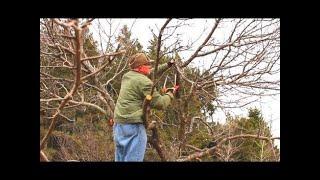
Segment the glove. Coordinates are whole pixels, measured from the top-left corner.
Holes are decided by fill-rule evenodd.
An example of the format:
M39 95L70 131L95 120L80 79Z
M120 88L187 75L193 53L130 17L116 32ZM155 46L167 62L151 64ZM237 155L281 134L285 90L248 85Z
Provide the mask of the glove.
M108 124L111 128L114 124L114 121L111 117L111 120L110 118Z

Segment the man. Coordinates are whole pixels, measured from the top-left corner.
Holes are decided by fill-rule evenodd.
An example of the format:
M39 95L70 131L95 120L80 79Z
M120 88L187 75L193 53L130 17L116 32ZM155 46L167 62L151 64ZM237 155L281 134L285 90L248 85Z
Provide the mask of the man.
M142 118L143 116L143 102L146 96L151 94L151 90L153 85L152 81L147 77L154 71L151 68L151 60L143 53L137 53L130 58L129 61L130 71L123 75L121 84L121 88L114 112L114 119L115 123L113 127L115 146L115 161L143 161L146 148L147 140L146 130L144 126ZM150 105L151 108L162 109L166 108L171 102L174 97L173 95L178 88L179 87L174 87L173 93L169 91L162 95L155 91L154 91ZM159 74L168 67L171 67L174 62L172 59L171 61L158 67Z

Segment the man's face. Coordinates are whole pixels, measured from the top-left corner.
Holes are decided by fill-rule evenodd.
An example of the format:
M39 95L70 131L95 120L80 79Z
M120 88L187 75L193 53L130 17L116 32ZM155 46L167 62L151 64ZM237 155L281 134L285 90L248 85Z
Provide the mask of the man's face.
M144 65L140 66L135 70L146 75L150 75L151 71L151 66L149 65Z
M145 66L147 70L148 71L146 71L149 76L151 71L152 66L151 65L147 65Z

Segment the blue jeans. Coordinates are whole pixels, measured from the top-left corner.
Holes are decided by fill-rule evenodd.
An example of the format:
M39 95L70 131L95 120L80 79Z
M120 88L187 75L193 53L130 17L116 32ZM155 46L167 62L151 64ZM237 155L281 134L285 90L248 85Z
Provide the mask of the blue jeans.
M143 161L146 148L147 141L147 137L145 128L143 124L123 124L115 123L113 127L114 138L115 146L115 160L116 162L121 161Z

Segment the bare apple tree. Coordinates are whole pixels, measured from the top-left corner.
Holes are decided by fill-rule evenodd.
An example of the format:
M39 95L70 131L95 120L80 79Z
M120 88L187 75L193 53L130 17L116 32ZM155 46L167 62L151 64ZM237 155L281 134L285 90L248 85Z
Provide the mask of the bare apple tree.
M190 98L198 98L202 104L198 109L202 110L209 105L213 105L217 108L233 108L242 107L257 101L258 97L274 95L280 93L280 19L210 19L206 22L209 26L198 32L200 36L185 43L180 30L189 28L195 19L167 19L161 27L156 30L152 29L153 36L157 38L155 71L160 59L166 56L177 59L173 68L179 85L188 86L188 92L184 92L181 97L177 98L177 118L179 123L174 125L178 128L178 140L177 147L170 147L175 153L187 148L197 151L186 157L181 157L179 152L176 159L180 161L187 161L216 153L222 160L230 160L230 156L236 151L238 146L230 143L229 147L225 146L225 142L230 142L236 139L251 138L260 139L270 145L273 139L279 139L279 137L268 137L258 134L238 134L213 132L211 125L207 123L209 119L206 113L196 116L188 111ZM111 82L119 78L121 74L127 70L127 58L136 52L135 43L119 37L115 41L116 31L112 31L113 19L106 19L109 29L104 28L99 19L40 19L40 112L44 120L51 123L40 143L40 156L43 161L49 161L43 150L48 139L55 127L58 117L67 121L74 121L68 113L70 109L85 107L93 108L106 117L112 118L115 105L116 94L112 94L106 87L112 88ZM186 144L186 139L192 130L193 123L204 124L207 128L209 134L219 140L217 146L207 149L203 149ZM88 26L94 22L97 28L99 52L95 55L84 45L84 41L93 44L91 37L88 38L89 30ZM169 160L157 134L157 125L152 130L151 143L163 161ZM153 90L164 77L160 75L152 78L154 82ZM194 73L189 73L190 69L194 69ZM148 112L147 105L144 111Z
M112 63L116 56L122 56L119 60L123 60L122 58L127 55L125 50L121 50L121 45L118 45L114 52L104 52L95 56L87 56L89 52L84 50L84 40L88 31L88 27L94 19L40 19L40 56L41 62L40 69L40 111L45 115L44 118L51 121L49 128L40 143L40 156L42 160L48 161L48 159L42 150L43 150L48 139L54 129L58 116L70 121L74 120L64 114L64 109L73 108L80 106L85 106L97 109L100 113L109 117L113 117L113 112L115 104L113 99L108 91L103 85L104 81L100 81L100 77L106 75L101 71L116 69L115 73L109 82L122 71L126 66L126 61L121 61L118 67L112 66ZM86 97L84 92L90 89L94 90L90 97Z
M200 42L192 42L186 45L180 45L181 40L179 36L175 36L174 31L180 27L181 22L191 21L193 20L179 19L174 22L170 22L170 26L165 27L163 35L160 44L167 44L163 41L171 39L175 46L161 47L163 55L172 53L181 54L186 51L192 52L190 56L183 58L179 57L175 66L177 73L181 78L190 88L189 95L186 95L182 101L179 101L179 139L182 143L179 148L183 148L187 133L185 128L190 126L191 120L195 118L190 116L187 109L182 107L188 107L188 98L195 96L201 99L204 107L209 104L214 104L218 108L236 108L245 106L253 102L257 102L258 98L262 96L271 96L279 93L280 87L280 19L218 19L212 20L212 26L209 31L205 29L200 35L206 37ZM269 138L256 135L237 135L233 137L231 135L220 142L241 138L259 138L269 141L271 137ZM186 74L185 70L192 62L196 62L192 66L200 71L192 76ZM200 155L191 156L183 160L200 157L207 153L211 153L211 149ZM229 148L229 153L236 148ZM199 66L201 61L205 65ZM188 29L188 25L182 27ZM205 116L204 122L208 121ZM225 157L227 160L230 154ZM169 29L174 27L174 30Z

